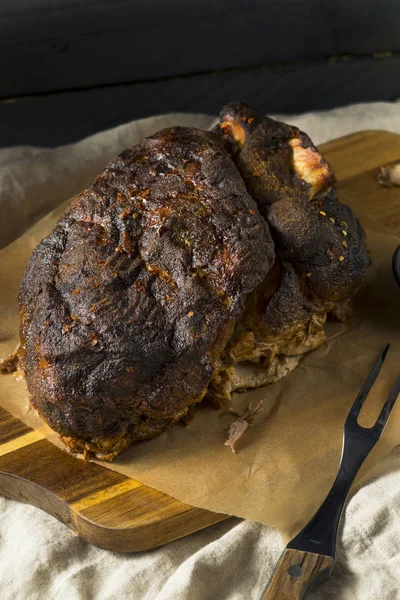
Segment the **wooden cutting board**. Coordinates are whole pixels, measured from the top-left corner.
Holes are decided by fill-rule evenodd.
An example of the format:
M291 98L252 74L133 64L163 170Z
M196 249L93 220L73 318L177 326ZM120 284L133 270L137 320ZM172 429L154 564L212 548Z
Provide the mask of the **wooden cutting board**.
M35 505L63 522L85 540L103 548L119 551L139 551L159 546L223 520L229 517L186 505L162 493L99 465L78 460L60 450L33 430L0 407L0 493L4 496ZM331 164L338 178L341 201L357 205L371 218L394 233L400 234L400 188L383 188L376 182L380 165L400 160L400 135L377 131L366 131L338 139L321 147L323 154Z

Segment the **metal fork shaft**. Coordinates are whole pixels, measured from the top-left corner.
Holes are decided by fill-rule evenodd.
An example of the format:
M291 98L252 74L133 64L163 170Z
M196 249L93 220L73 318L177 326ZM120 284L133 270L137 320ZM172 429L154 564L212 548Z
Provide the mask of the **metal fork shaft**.
M366 398L374 383L381 369L389 349L390 345L388 343L382 350L379 355L376 361L362 386L349 412L346 422L345 427L350 421L356 422Z
M375 436L367 435L358 429L347 429L344 435L342 456L337 476L326 498L314 516L299 534L289 543L287 547L331 556L335 557L335 546L338 526L347 496L355 477L366 457L379 439L379 435Z
M380 371L390 346L388 344L381 352L359 392L345 422L341 459L339 469L334 482L326 498L314 516L299 534L289 543L287 547L334 557L337 532L340 519L347 496L355 477L365 459L380 438L385 427L400 390L400 375L397 379L392 388L375 424L369 428L362 427L357 421L359 414L367 396Z

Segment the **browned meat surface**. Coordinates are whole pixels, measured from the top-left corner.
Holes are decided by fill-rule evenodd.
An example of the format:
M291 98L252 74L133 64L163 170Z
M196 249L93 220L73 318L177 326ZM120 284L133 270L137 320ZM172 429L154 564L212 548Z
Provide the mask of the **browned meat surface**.
M362 228L349 208L337 202L332 171L307 136L295 128L261 116L243 103L225 106L215 133L185 128L166 129L121 154L70 207L49 236L38 245L29 262L20 291L21 327L20 367L25 372L34 407L72 450L111 459L133 442L157 436L178 421L188 419L192 407L206 396L213 401L228 399L232 390L262 385L278 380L292 370L302 355L321 344L325 338L323 326L329 311L342 318L352 295L359 288L369 263Z
M163 131L120 155L72 205L53 231L35 250L28 265L20 293L22 354L21 358L33 404L72 449L93 451L110 459L134 441L154 437L185 416L190 406L203 398L210 380L219 369L220 356L243 309L245 298L266 276L273 262L273 245L267 224L258 211L235 167L215 135L197 130L177 128Z
M229 356L224 355L228 367L212 385L212 393L219 398L226 398L233 389L255 387L278 380L293 369L302 355L320 345L326 339L323 326L330 311L340 320L348 316L350 299L363 282L370 261L365 246L365 235L359 222L350 208L338 202L333 172L306 134L296 128L261 115L244 103L233 103L223 108L216 132L221 136L261 213L268 222L275 243L276 259L273 269L255 293L251 294L245 311L227 348Z

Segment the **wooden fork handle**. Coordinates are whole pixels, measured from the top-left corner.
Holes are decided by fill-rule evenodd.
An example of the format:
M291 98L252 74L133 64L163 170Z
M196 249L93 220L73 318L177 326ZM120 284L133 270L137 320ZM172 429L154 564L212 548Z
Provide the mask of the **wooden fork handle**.
M260 600L302 600L310 589L316 584L322 581L330 575L335 561L332 557L290 549L286 548L282 554L274 572Z

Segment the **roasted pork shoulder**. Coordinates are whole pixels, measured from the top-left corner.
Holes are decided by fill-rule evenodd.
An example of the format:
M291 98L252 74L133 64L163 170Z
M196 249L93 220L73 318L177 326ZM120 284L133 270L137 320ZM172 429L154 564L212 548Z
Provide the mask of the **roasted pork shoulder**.
M357 218L349 207L338 202L333 172L306 134L296 128L261 115L244 103L233 103L223 108L215 131L223 140L261 214L268 222L275 245L275 265L255 292L249 295L245 308L223 355L226 366L211 383L209 393L220 400L227 399L233 390L256 387L277 381L296 367L301 356L325 342L324 324L329 312L342 321L350 314L350 300L362 283L370 262L365 244L365 234Z
M295 367L300 357L325 341L324 324L328 313L344 318L349 301L364 279L369 261L362 228L351 210L337 201L334 175L307 135L290 126L262 117L244 103L225 106L219 124L212 133L190 128L167 128L119 155L71 205L51 234L37 246L28 264L19 295L21 317L19 367L25 373L32 405L71 450L111 460L134 442L155 437L179 421L190 419L194 405L206 397L216 403L229 399L233 390L259 386L280 379Z

